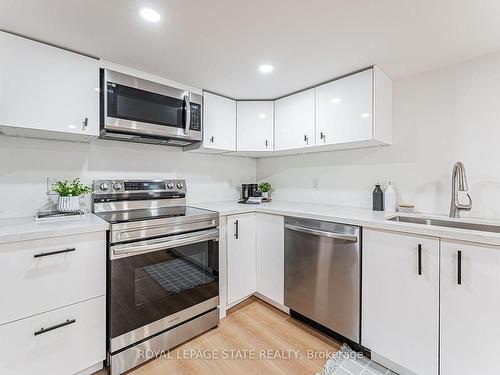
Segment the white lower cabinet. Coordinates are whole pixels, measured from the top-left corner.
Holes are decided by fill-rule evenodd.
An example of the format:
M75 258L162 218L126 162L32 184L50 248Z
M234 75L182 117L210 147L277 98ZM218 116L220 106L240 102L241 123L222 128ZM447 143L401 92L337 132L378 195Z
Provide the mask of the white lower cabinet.
M0 324L6 323L57 308L99 296L105 295L106 249L106 236L104 231L92 233L4 244L0 246L0 293L3 299L12 302L4 304L0 311Z
M257 213L256 216L256 266L257 292L275 302L284 306L284 220L283 216L269 214Z
M475 374L498 374L500 370L500 294L500 248L481 244L462 242L450 240L442 240L441 255L441 338L440 375Z
M255 240L255 213L247 213L249 214L232 215L227 217L227 304L229 305L242 299L254 293L256 289L256 273Z
M82 371L104 360L105 354L105 313L106 300L104 296L44 313L11 323L0 326L0 375L71 375Z
M369 229L363 229L362 303L362 345L370 349L375 360L392 368L403 374L438 375L439 307L439 238L388 232ZM397 370L392 364L397 364Z

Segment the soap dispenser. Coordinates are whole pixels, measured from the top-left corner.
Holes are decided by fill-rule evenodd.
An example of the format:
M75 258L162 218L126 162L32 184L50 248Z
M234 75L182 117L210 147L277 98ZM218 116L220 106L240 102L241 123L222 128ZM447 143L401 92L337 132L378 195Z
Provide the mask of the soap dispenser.
M385 189L384 196L385 211L390 212L396 212L397 205L396 198L396 192L392 184L392 181L389 181L388 184L387 188Z
M373 211L383 211L384 209L384 194L381 188L379 183L377 183L373 192Z

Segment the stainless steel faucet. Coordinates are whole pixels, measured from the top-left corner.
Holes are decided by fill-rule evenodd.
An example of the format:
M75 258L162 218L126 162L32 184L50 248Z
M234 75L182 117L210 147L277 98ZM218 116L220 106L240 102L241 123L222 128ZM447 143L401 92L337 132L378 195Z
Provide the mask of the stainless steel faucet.
M451 199L450 212L449 216L452 218L460 218L460 210L470 210L472 207L472 200L470 195L468 192L468 187L465 169L463 163L459 161L455 163L452 173L452 192ZM469 202L468 204L461 204L459 201L459 192L466 192Z

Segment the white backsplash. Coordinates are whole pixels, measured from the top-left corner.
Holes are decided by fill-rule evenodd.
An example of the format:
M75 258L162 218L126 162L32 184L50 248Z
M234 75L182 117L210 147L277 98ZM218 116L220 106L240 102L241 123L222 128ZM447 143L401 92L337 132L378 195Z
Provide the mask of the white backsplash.
M47 178L71 178L80 177L84 183L90 184L94 179L133 178L144 179L165 178L178 178L187 180L187 203L232 200L239 199L240 184L255 182L256 163L253 159L234 157L223 157L212 155L182 152L182 149L100 140L95 140L90 143L67 142L0 136L0 218L32 216L37 210L49 206L50 198L47 194ZM89 208L90 202L88 197L84 201Z

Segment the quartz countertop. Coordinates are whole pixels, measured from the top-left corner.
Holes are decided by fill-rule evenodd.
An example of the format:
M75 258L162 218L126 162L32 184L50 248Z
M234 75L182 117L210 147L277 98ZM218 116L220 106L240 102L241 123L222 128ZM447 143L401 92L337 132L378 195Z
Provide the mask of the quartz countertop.
M274 201L257 205L247 204L240 204L236 202L222 202L194 203L189 206L218 211L220 216L257 212L328 221L361 226L367 228L371 228L438 237L496 245L500 245L500 233L487 232L419 224L388 221L387 219L397 214L395 213L379 212L363 208L355 208L320 204ZM446 216L438 215L411 215L429 217L443 220L454 220L486 224L500 225L499 221L472 219L450 219Z
M41 221L35 221L33 217L23 218L0 219L0 244L5 243L15 242L70 235L103 231L108 230L108 223L91 213L87 213L82 217L43 220Z

